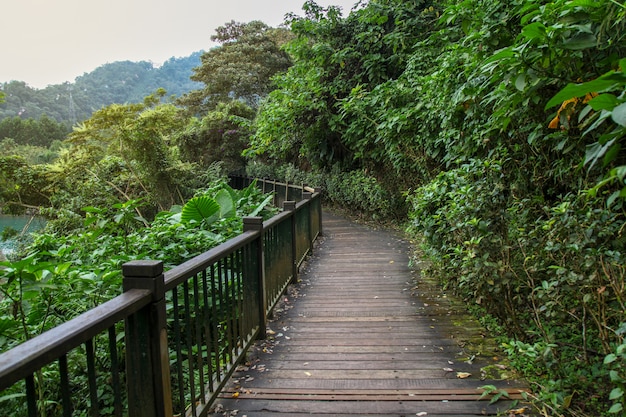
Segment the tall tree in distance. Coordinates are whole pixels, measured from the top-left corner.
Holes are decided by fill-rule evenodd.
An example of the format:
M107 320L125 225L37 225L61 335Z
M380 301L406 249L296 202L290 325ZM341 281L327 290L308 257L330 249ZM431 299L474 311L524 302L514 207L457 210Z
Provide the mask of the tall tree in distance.
M290 30L282 28L272 28L260 21L245 23L232 21L218 28L212 40L221 44L201 55L201 65L195 69L191 79L203 83L205 88L193 91L181 98L180 102L195 114L204 114L216 108L218 103L239 100L256 110L260 99L266 96L274 87L272 77L276 74L286 71L292 63L288 55L281 47L292 38Z

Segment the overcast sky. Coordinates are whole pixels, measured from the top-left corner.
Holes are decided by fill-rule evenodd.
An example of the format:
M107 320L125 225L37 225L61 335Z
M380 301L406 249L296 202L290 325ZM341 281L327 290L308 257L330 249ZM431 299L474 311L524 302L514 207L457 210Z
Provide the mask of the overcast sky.
M2 46L0 50L0 82L15 80L24 81L34 88L71 81L105 63L125 60L161 63L171 57L185 57L196 51L210 49L213 45L210 39L216 28L232 20L243 22L260 20L273 27L281 24L286 13L293 12L301 16L304 0L109 0L105 1L83 0L5 0L0 7L0 37ZM345 16L358 0L317 0L321 6L336 5L342 7Z

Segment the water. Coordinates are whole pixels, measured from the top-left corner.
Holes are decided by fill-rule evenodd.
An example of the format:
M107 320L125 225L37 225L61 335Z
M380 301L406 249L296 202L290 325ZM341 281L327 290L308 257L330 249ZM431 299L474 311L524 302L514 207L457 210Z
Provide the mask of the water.
M33 232L42 228L45 224L44 220L36 217L32 220L32 216L24 215L20 216L4 215L0 214L0 232L9 226L21 233L27 224L29 226L25 233ZM4 241L0 236L0 248L4 254L7 254L13 252L15 247L15 242L11 239Z

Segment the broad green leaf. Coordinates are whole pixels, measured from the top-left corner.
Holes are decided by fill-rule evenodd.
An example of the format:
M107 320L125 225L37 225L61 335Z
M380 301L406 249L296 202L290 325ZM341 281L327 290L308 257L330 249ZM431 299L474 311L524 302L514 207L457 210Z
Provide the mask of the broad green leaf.
M544 24L540 22L535 22L525 26L522 30L522 35L528 39L534 39L543 37L546 33L546 28Z
M562 45L564 49L576 50L580 50L592 48L597 45L597 41L596 37L592 34L588 33L580 33L565 41Z
M608 412L612 414L620 412L623 410L623 407L621 403L616 403L610 408Z
M485 65L499 60L505 58L509 58L514 56L514 51L510 48L505 48L497 52L492 56L486 60L485 60L483 65Z
M600 78L581 84L576 84L570 83L560 91L546 104L545 109L550 108L572 98L582 97L589 93L605 91L615 86L616 82L612 80L601 77Z
M609 149L604 156L603 164L604 168L617 158L621 149L621 145L619 142L615 142Z
M623 103L613 109L611 117L615 123L616 123L622 126L626 127L626 103Z
M200 222L204 220L209 220L219 214L220 207L214 199L206 196L199 196L191 199L184 205L181 214L181 221L184 223L188 223L191 221L195 221Z
M520 91L524 91L525 88L527 83L526 82L526 75L524 74L520 74L517 78L515 82L515 84L516 88Z
M597 111L602 110L606 110L611 111L618 103L618 98L611 94L602 94L595 97L587 103L593 110Z
M611 353L607 355L606 355L604 359L604 364L609 364L617 360L617 356L615 354Z
M215 201L219 204L220 208L220 218L228 218L236 216L236 210L235 203L230 193L226 190L222 188L215 196Z

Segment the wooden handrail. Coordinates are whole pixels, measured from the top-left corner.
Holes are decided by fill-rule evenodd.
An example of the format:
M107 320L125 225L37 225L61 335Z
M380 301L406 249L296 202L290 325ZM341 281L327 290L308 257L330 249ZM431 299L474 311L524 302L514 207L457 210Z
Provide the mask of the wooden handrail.
M151 297L151 292L147 290L130 290L80 315L69 321L51 329L21 344L10 350L0 354L0 390L3 390L55 360L69 351L77 347L150 303Z

